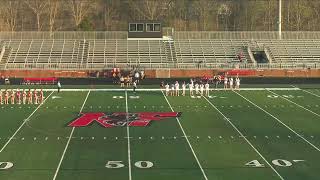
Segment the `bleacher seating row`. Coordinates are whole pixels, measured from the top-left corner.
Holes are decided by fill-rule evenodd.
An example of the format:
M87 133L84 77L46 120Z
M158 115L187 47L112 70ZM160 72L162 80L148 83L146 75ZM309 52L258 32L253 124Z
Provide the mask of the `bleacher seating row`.
M188 64L192 63L195 64L199 63L208 64L220 64L234 62L238 61L237 55L242 51L244 62L250 63L254 63L248 52L248 47L252 49L268 50L272 63L320 63L320 40L309 39L301 40L281 40L269 39L256 41L243 39L178 39L169 41L167 40L138 40L116 39L90 39L86 40L74 39L36 39L30 40L10 39L1 41L0 45L5 51L2 55L0 63L6 66L12 64L26 65L35 64L81 64L82 66L96 64L115 64L119 63L126 64Z

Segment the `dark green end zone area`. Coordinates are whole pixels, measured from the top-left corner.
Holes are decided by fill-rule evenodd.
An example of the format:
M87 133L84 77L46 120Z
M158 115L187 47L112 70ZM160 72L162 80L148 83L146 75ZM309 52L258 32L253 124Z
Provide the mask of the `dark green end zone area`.
M146 91L134 93L130 90L118 92L113 91L107 92L86 91L64 92L46 92L47 100L41 106L31 105L0 105L0 180L100 180L104 179L117 180L225 180L271 180L275 179L306 180L318 180L320 175L320 90L315 88L296 90L289 89L291 85L286 85L288 90L210 91L210 97L193 98L189 96L165 97L161 91L148 92ZM103 123L109 123L108 116L95 118L100 122L94 120L88 126L78 127L71 127L67 125L81 116L80 112L85 113L124 113L128 112L138 116L132 121L141 120L139 113L155 113L182 112L180 117L168 117L150 121L147 126L127 126L127 120L113 124L108 128L103 127ZM56 95L60 98L51 98Z

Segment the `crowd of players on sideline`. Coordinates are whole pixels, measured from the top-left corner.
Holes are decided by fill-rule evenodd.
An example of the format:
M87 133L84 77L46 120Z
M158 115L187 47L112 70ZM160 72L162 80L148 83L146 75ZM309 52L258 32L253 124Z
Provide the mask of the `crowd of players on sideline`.
M198 95L203 96L207 96L208 98L210 91L210 87L209 80L206 80L206 81L190 79L190 82L186 84L186 82L182 82L181 86L181 90L180 89L180 85L178 81L175 81L177 82L171 84L167 83L166 84L162 81L160 85L160 88L165 89L166 96L180 96L180 91L181 91L181 95L184 96L186 95L186 90L188 87L190 96ZM218 77L214 77L213 81L216 90L218 85L222 81L224 82L224 89L236 90L240 90L240 78L237 76L236 78L224 76L223 80L221 77L216 76Z
M1 91L0 89L0 103L1 105L16 104L42 104L44 100L44 96L43 91L42 89L38 90L37 89L31 90L32 89L27 90L23 90L17 89L16 90L12 89L13 90L7 90Z

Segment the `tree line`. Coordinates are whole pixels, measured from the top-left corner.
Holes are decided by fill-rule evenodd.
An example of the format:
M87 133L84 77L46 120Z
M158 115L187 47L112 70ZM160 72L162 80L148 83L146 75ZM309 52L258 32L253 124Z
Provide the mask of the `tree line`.
M0 31L72 31L76 30L83 31L126 31L128 22L136 20L159 20L163 22L163 26L168 27L172 27L179 31L276 31L278 26L278 0L1 0L0 9ZM283 0L282 19L282 26L284 31L320 31L320 0Z

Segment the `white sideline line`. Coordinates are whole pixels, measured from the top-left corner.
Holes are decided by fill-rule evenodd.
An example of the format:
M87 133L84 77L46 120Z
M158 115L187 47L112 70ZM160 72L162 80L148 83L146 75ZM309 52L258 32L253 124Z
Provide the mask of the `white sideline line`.
M266 159L252 144L242 133L226 116L212 103L204 96L203 96L209 104L223 116L229 123L239 134L240 136L244 138L244 139L253 149L270 167L278 176L281 180L285 180L284 179L279 173Z
M309 91L302 89L300 89L300 90L315 96L320 98L320 95L318 95ZM292 85L290 85L294 88L298 88L296 86Z
M60 169L60 167L61 165L67 150L70 142L72 138L69 138L64 150L61 158L57 168L55 174L53 178L53 180L55 180L57 176ZM80 115L87 100L90 93L90 90L89 90L86 97L80 110L79 115ZM75 129L75 127L73 127L71 132L69 136L70 137L72 137Z
M0 153L2 152L11 141L16 135L24 125L35 113L46 101L53 93L54 92L51 92L44 101L44 102L39 105L38 106L24 121L20 126L10 138L2 148L0 151Z
M267 111L256 104L240 94L240 93L233 91L237 94L250 103L264 112L276 120L281 124L291 131L292 132L302 139L307 143L313 147L315 149L320 152L320 149L305 138L301 135L295 131L287 125L284 123L279 119Z
M189 140L188 137L185 132L182 126L178 117L176 117L176 119L180 127L187 142L195 158L197 163L200 168L205 180L209 180L208 179L202 167L202 166L199 161L196 154L195 153ZM166 96L162 90L162 93L169 106L172 111L173 113L174 111Z
M267 89L266 90L274 94L275 95L276 95L282 98L283 99L284 99L289 102L296 105L297 106L298 106L303 109L319 117L320 117L320 115L316 113L309 109L305 108L305 107L298 104L280 95Z
M64 92L75 92L90 91L95 92L95 91L99 92L112 91L117 91L124 92L128 90L129 89L123 89L119 88L115 89L110 88L100 89L90 89L84 88L86 89L62 89L59 91ZM293 90L300 90L300 88L242 88L239 90L246 91L264 91L265 89L274 90L282 90L286 91ZM136 91L162 91L165 89L153 88L148 88L142 89L144 88L138 88L140 89L136 89ZM216 89L212 88L209 90L214 91L231 91L230 89L226 89L226 90L222 88ZM55 89L43 89L43 91L58 91Z
M129 169L128 167L129 171L129 180L132 180L131 167L131 154L130 139L130 132L129 130L128 111L129 113L128 108L128 104L127 91L125 91L126 109L126 114L127 126L126 130L127 129L128 149L128 165Z
M302 91L310 94L320 98L320 95L318 95L309 91L302 89L301 88Z

